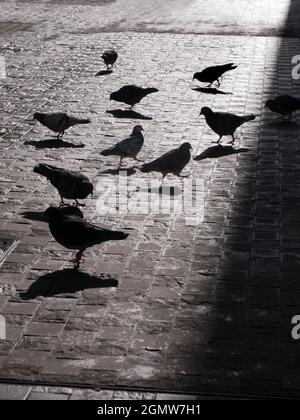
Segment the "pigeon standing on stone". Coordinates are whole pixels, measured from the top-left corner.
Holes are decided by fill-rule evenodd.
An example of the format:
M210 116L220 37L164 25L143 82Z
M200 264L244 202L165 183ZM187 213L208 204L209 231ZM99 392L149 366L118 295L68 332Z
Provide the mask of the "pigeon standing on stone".
M77 201L79 199L84 199L93 194L93 186L87 177L79 172L75 171L71 171L61 168L56 167L46 164L39 164L34 167L34 172L39 174L47 178L53 186L57 189L61 199L61 205L65 205L64 199L71 199L75 200L76 204L78 205L85 206Z
M133 130L130 136L119 142L113 146L101 152L101 155L105 156L109 156L113 155L120 156L120 160L119 167L121 167L123 158L132 158L136 160L136 161L140 161L137 156L141 149L144 143L144 138L142 133L143 129L141 125L136 125Z
M300 99L297 98L289 95L284 95L274 98L276 99L268 100L266 101L265 106L266 107L272 111L281 115L284 117L286 116L291 117L291 114L300 109Z
M72 126L80 124L86 124L92 122L88 119L83 119L72 116L70 116L65 113L60 112L48 113L42 113L36 112L34 115L34 119L38 120L41 124L45 126L52 131L58 133L57 140L61 139L65 131Z
M191 156L190 150L192 147L189 142L185 142L179 147L168 152L164 154L160 157L149 163L144 164L140 169L141 171L146 173L153 172L159 172L163 174L163 179L169 172L179 177L181 176L181 172L190 160Z
M128 234L121 231L115 231L104 229L89 223L80 217L73 215L64 215L60 208L49 207L45 213L49 220L49 228L51 233L56 241L67 249L78 250L78 251L74 260L74 268L79 269L82 256L85 250L88 248L101 243L112 240L123 240L127 238Z
M134 106L134 105L140 102L143 98L149 94L153 93L158 92L158 89L154 88L145 88L139 87L135 85L126 85L121 88L117 91L113 92L110 96L110 100L115 100L115 101L124 103L128 105L130 105L130 111Z
M203 107L201 110L200 115L204 115L207 124L214 132L220 136L217 142L215 142L219 144L223 136L229 136L233 137L231 143L233 144L235 140L234 135L235 132L238 127L247 122L255 119L255 115L251 114L249 115L245 115L241 116L230 113L224 112L214 112L208 107Z
M238 67L232 63L228 63L230 64L220 65L209 67L200 72L196 72L193 77L193 79L196 79L201 82L205 83L209 83L209 87L210 86L216 81L218 82L218 86L220 86L219 78L226 72L234 69Z
M118 53L114 50L112 49L111 49L104 51L105 52L101 56L104 62L107 67L107 69L112 68L118 57Z

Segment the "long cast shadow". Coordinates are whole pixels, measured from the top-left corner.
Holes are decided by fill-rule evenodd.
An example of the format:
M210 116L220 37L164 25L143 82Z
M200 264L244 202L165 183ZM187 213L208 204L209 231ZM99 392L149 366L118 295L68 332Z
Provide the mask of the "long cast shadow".
M118 280L110 277L99 276L95 276L73 269L65 269L42 275L33 283L27 291L19 294L20 298L24 300L33 299L39 296L46 297L56 296L57 295L67 293L73 293L87 289L118 287Z
M216 95L232 95L232 93L230 92L225 92L220 90L216 88L202 87L193 87L192 89L193 91L197 91L202 93Z
M116 109L114 110L108 110L105 112L112 115L116 118L123 119L121 118L128 119L147 120L152 120L152 117L146 116L135 111L131 110L128 110Z
M25 141L24 144L33 146L37 149L46 149L65 148L82 148L86 146L82 143L78 144L71 143L63 140L51 139L44 139L46 140L35 141L33 140Z
M210 158L219 158L225 156L242 153L248 152L250 150L246 148L237 148L237 149L232 146L229 146L217 145L208 148L198 155L193 158L193 160L198 161L199 161Z

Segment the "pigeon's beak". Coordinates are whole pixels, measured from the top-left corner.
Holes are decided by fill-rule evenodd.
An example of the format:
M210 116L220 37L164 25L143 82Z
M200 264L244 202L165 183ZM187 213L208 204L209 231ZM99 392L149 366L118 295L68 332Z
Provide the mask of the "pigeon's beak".
M202 110L199 115L201 115L199 116L203 115Z

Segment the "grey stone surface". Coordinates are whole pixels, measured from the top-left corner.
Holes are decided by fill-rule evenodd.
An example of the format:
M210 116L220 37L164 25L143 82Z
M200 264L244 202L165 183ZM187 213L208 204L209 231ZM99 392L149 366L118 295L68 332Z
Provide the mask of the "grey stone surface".
M125 387L135 392L139 386L152 399L152 389L166 393L251 395L258 394L299 396L300 386L298 361L299 343L291 339L291 317L299 313L299 114L289 123L281 123L262 106L267 98L280 94L298 94L299 82L291 79L292 57L299 54L299 41L292 37L300 8L295 2L279 1L238 2L226 0L207 3L192 1L160 2L152 0L141 7L142 2L117 0L96 7L93 2L29 3L11 1L1 2L0 48L6 62L7 78L0 80L0 155L0 236L17 239L21 242L0 269L0 310L7 322L7 338L0 341L0 379L90 386L89 390L72 394L48 389L44 398L95 398L98 386L103 395L140 398L141 394L111 394L104 389ZM234 154L190 162L189 176L204 181L205 209L203 223L195 227L186 226L181 216L97 216L95 212L99 192L88 201L84 211L88 219L116 229L127 227L134 229L123 247L109 244L89 250L79 275L70 270L72 253L52 240L41 213L49 204L58 204L58 196L51 186L31 171L39 161L84 171L94 183L115 182L115 158L103 159L99 152L121 138L137 122L145 128L144 158L150 160L183 141L190 141L195 156L211 147L216 137L198 115L203 105L236 113L254 113L258 117L239 131ZM92 125L71 128L58 148L46 129L31 120L35 110L65 111L91 117ZM125 119L108 112L122 107L109 102L109 94L126 83L156 86L160 92L143 100L136 108L137 113L153 119ZM232 95L209 95L192 89L192 74L207 65L235 61L239 68L224 77L221 88ZM103 48L116 47L120 56L112 75L93 77L103 66L100 58ZM42 398L41 390L33 390L29 398ZM170 177L166 181L173 186L176 180ZM137 171L129 179L139 179ZM289 38L274 37L285 33Z

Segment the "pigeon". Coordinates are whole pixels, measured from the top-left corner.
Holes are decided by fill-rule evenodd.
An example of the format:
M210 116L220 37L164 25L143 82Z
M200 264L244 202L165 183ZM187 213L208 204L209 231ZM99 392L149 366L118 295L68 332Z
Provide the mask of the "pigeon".
M219 144L223 136L231 135L232 139L231 143L233 144L235 140L234 135L235 132L238 127L247 122L255 119L255 115L251 114L249 115L245 115L241 116L230 113L224 112L214 112L208 107L202 107L200 114L205 116L206 122L213 131L220 136L217 142L215 142Z
M218 82L218 86L220 86L219 78L226 72L234 69L238 66L233 64L235 63L228 63L230 64L220 65L214 66L206 68L202 71L200 72L196 72L193 77L193 79L196 79L201 82L208 83L210 87L216 80Z
M300 99L297 98L289 95L281 95L283 96L279 96L272 100L267 100L265 104L265 108L266 107L272 111L281 115L284 117L286 116L290 117L292 113L300 109Z
M189 142L184 142L181 146L170 151L164 154L160 157L149 163L144 164L140 169L141 171L146 173L153 172L161 172L164 178L169 172L179 177L181 176L180 173L190 160L191 156L190 150L192 147Z
M122 102L128 105L130 105L130 110L146 96L151 93L158 92L158 89L154 88L145 88L139 87L135 85L126 85L119 89L118 91L111 93L110 98L110 100L114 100L118 102Z
M115 155L120 156L120 160L119 167L121 167L123 158L132 158L136 160L136 161L140 161L137 156L141 149L144 143L144 138L142 133L143 129L141 125L136 125L133 130L130 136L119 142L113 146L107 149L102 151L100 154L104 156L108 156Z
M114 231L98 227L75 215L64 215L61 209L53 207L49 207L45 213L48 218L50 231L56 241L67 249L78 250L78 251L74 260L74 269L79 269L82 256L85 250L88 248L101 243L112 240L123 240L127 238L128 234L121 231Z
M46 126L50 130L58 133L57 140L62 139L63 135L66 130L72 126L80 124L86 124L91 122L90 119L82 119L72 116L70 116L65 113L58 112L50 113L42 113L36 112L33 118L39 121L42 125Z
M112 68L118 57L118 53L114 50L112 49L111 49L104 51L105 52L101 56L104 62L107 67L107 69Z
M84 199L93 194L93 186L87 177L79 172L75 171L71 171L61 168L56 167L46 164L39 164L34 167L34 172L39 174L47 178L56 189L57 189L61 199L61 206L65 205L63 198L70 199L74 199L77 205L85 206L81 204L76 200L80 199Z
M83 219L84 217L83 213L82 212L77 206L67 205L68 206L60 207L61 212L65 215L72 216L70 215L79 217Z

